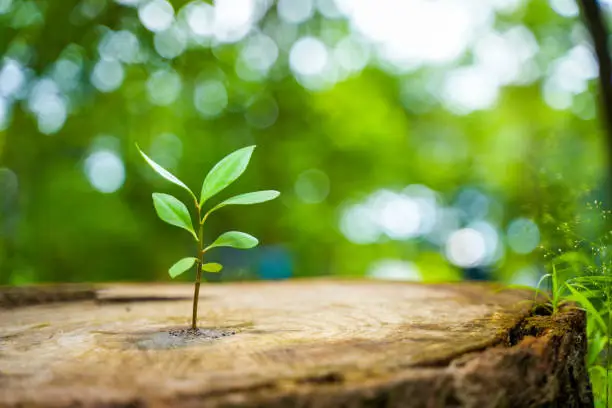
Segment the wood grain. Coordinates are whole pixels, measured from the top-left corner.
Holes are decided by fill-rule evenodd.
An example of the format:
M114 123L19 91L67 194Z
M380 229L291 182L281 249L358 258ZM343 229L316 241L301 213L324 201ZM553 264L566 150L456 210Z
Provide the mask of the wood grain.
M471 394L461 397L460 373L489 351L517 349L524 336L522 326L532 311L533 293L480 284L425 285L388 282L315 280L286 282L209 285L202 288L200 303L200 327L217 331L219 338L184 338L170 335L172 329L189 327L192 285L110 285L99 288L95 299L35 305L0 310L0 407L32 406L49 407L90 406L470 406ZM575 340L584 333L584 316L574 310L567 313L563 324L554 322L548 316L531 337L547 339L545 343L530 344L535 365L542 363L537 355L550 352L584 353L584 341ZM572 337L568 350L551 342ZM548 392L537 398L552 401L561 394ZM498 384L501 404L510 392ZM587 389L575 392L588 403ZM551 371L546 378L560 382ZM376 398L388 398L384 401L376 404Z

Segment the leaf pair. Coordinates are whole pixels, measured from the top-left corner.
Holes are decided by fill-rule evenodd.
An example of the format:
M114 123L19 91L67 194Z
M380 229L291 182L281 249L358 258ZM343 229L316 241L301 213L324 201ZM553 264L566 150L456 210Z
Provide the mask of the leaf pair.
M255 146L249 146L238 150L230 154L216 164L207 175L203 183L199 202L189 187L179 179L150 158L137 146L140 153L150 166L162 177L186 190L201 207L207 200L230 185L246 170ZM157 212L161 219L173 225L183 228L196 235L187 209L179 200L168 194L154 193L154 200ZM224 201L213 208L209 213L228 205L246 205L262 203L278 197L280 192L272 190L264 190L238 195ZM163 218L158 207L162 209ZM190 222L185 222L188 218Z
M168 271L171 278L175 278L191 268L198 260L194 257L186 257L176 262ZM202 271L216 273L220 272L223 268L221 264L215 263L206 263L201 266Z
M230 247L240 249L249 249L254 247L258 245L258 239L246 233L237 231L231 231L224 233L220 236L210 245L204 249L204 252L216 247Z
M258 244L258 240L254 237L246 233L235 231L229 231L220 236L210 245L204 249L204 252L216 247L231 247L241 249L248 249L254 247ZM186 257L176 262L169 270L169 275L174 278L189 270L199 260L194 257ZM217 263L206 263L201 266L202 271L216 273L220 272L222 269L222 265Z
M149 157L137 146L140 153L150 166L159 174L167 180L179 186L187 191L195 200L201 206L207 200L224 189L236 180L239 176L243 174L248 165L255 146L253 145L238 150L230 154L217 163L210 171L207 175L203 183L199 201L187 185L167 170L158 164Z
M193 227L190 214L186 206L172 195L161 193L153 193L153 201L156 212L160 219L170 224L184 229L191 233L193 237L197 240L199 239ZM261 203L277 198L280 193L273 190L268 190L242 194L231 198L219 204L208 212L209 214L216 210L228 205L245 205Z

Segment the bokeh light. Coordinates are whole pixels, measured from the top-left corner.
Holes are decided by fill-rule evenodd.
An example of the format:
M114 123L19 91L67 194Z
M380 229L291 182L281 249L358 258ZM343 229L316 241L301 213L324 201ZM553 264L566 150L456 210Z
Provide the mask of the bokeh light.
M182 83L180 75L173 70L162 69L151 74L147 81L146 86L150 102L156 105L166 106L174 102L180 94L182 87Z
M539 279L542 274L540 270L536 267L531 265L521 268L514 273L511 279L511 283L515 285L520 285L532 287L537 289Z
M279 51L275 42L269 37L263 34L257 34L247 39L240 53L240 62L243 62L250 70L254 71L262 76L265 76L275 63L279 55ZM250 78L244 78L248 80Z
M30 92L28 100L28 107L31 112L37 116L38 128L41 133L50 134L57 133L63 126L67 117L67 102L56 83L50 79L41 79L35 83Z
M464 188L458 195L455 201L454 206L460 210L461 210L466 220L477 220L485 218L489 211L490 202L489 198L477 189L473 188Z
M25 84L26 79L24 71L21 65L16 60L8 59L4 61L0 70L0 95L6 97L11 97L16 96Z
M375 213L367 206L363 204L356 204L350 206L342 211L340 219L340 230L347 239L356 244L370 244L375 242L379 239L381 232L377 224Z
M294 189L297 196L303 202L310 204L322 203L328 196L330 189L330 180L326 173L317 169L310 169L301 173L296 180Z
M76 90L79 86L79 81L82 74L82 65L78 62L68 59L59 59L54 65L51 77L63 92L70 92Z
M326 18L331 19L337 19L342 18L343 14L338 7L336 0L316 0L316 7L319 13Z
M113 151L109 150L100 150L92 152L85 160L84 165L84 172L91 186L100 192L105 193L113 193L119 189L124 184L125 178L125 169L124 164L120 157Z
M139 5L138 14L140 20L144 27L153 32L159 32L168 29L171 25L174 19L174 10L170 2L163 0L152 0L144 2L140 7Z
M370 51L367 45L353 36L347 36L340 40L336 45L333 51L334 57L340 67L350 73L357 73L364 69L370 60Z
M8 101L4 98L0 97L0 130L4 130L8 126L9 118L9 105Z
M449 261L454 264L461 267L466 268L478 266L483 263L487 255L486 240L482 233L472 228L463 228L452 233L449 238L446 245L446 255Z
M203 82L197 85L194 92L194 104L199 113L206 118L211 118L220 115L227 106L228 104L228 96L226 88L220 81L211 79Z
M567 109L571 106L574 95L578 94L586 90L588 81L594 79L597 75L598 70L595 59L591 51L584 45L577 45L566 54L554 61L549 69L549 72L542 86L543 97L547 104L553 108L559 110L563 110Z
M154 37L154 45L155 49L160 56L167 59L173 59L181 55L185 50L187 46L187 35L181 27L174 25L167 29L156 33Z
M12 0L0 0L0 14L4 14L8 13L11 9L12 4Z
M189 28L194 35L200 37L209 37L213 35L214 31L214 24L215 14L213 6L207 3L200 1L195 1L186 5L181 11L185 13L185 19Z
M385 202L380 205L379 223L384 232L391 238L396 239L405 239L413 237L418 234L421 221L421 216L419 208L416 202L409 197L398 194L384 198Z
M420 281L422 278L416 265L413 262L390 259L383 259L378 261L377 261L368 268L367 276L377 279L403 281Z
M311 37L304 37L295 42L291 49L289 56L289 61L291 69L295 72L296 75L311 76L322 74L328 62L329 54L325 44L317 38Z
M466 114L474 111L492 108L497 100L499 91L498 85L490 70L476 66L460 68L450 72L446 77L443 88L443 96L445 104L450 111L460 114Z
M261 95L253 98L248 104L245 114L245 118L248 123L255 128L264 129L273 125L276 121L279 115L279 108L277 102L272 96L266 95Z
M111 92L117 90L122 84L125 77L125 72L121 62L114 60L100 60L95 66L91 75L91 82L100 92Z
M136 63L142 61L140 43L137 36L133 33L131 31L125 30L116 31L108 30L102 38L98 46L98 52L101 58L107 60L116 60L125 63Z
M551 7L555 12L564 17L575 17L578 15L579 11L578 5L577 5L575 0L548 0Z
M513 251L519 254L527 254L533 251L537 247L540 242L540 232L538 226L532 220L524 218L517 218L510 223L508 227L507 234L508 244Z
M258 14L263 10L258 10L258 7L264 7L266 3L257 3L252 0L216 0L214 8L215 14L213 35L216 40L222 43L233 43L238 41L245 37L251 30Z
M314 12L314 5L313 0L302 0L298 1L290 0L278 0L277 7L277 11L280 18L286 22L292 24L299 24L304 22L311 18Z

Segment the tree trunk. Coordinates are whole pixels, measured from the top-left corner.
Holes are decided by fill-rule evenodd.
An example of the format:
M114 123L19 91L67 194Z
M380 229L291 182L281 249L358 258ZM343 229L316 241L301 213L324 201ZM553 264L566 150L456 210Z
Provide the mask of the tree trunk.
M553 317L533 306L533 293L476 283L427 285L377 281L301 280L293 281L208 285L201 287L199 331L189 331L192 285L107 285L94 290L79 286L0 290L0 407L460 407L590 407L593 403L584 360L586 348L585 313L568 305Z

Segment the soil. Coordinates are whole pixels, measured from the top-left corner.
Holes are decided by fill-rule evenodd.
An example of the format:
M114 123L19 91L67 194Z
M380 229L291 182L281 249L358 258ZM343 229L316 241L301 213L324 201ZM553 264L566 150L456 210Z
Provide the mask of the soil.
M187 329L178 329L170 330L169 333L170 335L175 337L190 338L197 338L216 339L236 334L236 330L210 329L192 328Z
M236 329L218 328L199 328L195 329L189 328L175 328L168 331L153 332L136 334L125 339L125 343L128 347L126 348L134 347L141 350L160 350L195 346L202 343L211 342L226 337L235 335L238 331Z

